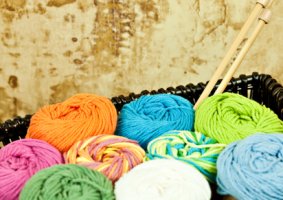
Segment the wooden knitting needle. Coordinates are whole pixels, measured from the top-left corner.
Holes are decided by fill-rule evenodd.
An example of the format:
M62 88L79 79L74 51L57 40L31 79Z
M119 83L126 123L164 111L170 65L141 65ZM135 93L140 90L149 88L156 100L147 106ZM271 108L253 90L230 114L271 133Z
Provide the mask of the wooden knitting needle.
M265 9L262 14L259 18L259 21L255 29L244 45L237 57L231 66L227 73L224 77L222 81L214 94L218 94L223 92L225 89L227 85L233 76L235 72L243 60L243 59L252 45L262 29L263 29L264 25L268 23L270 19L271 15L271 11L269 9Z
M251 26L265 7L269 4L269 0L258 0L252 12L245 23L244 24L238 35L232 44L226 55L224 57L219 66L216 70L206 87L199 98L194 107L195 110L203 100L208 97L214 87L214 86L224 71L228 64L231 59L237 50L239 45L241 44L246 36L247 33Z
M269 9L273 4L275 1L276 0L270 0L266 7L267 8Z

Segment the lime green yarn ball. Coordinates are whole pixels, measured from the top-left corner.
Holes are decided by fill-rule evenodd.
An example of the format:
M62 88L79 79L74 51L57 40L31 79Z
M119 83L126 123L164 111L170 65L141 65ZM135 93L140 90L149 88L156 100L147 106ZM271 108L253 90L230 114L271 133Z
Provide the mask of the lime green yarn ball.
M148 145L147 150L148 152L146 160L161 159L175 159L187 163L191 165L197 169L206 177L209 182L215 182L217 171L216 166L216 162L218 157L220 153L226 146L225 144L220 144L215 140L211 138L207 137L201 133L195 132L173 130L175 131L170 131L159 137L151 141Z
M74 200L78 199L83 200L114 200L114 194L113 189L112 182L99 172L81 166L69 164L70 165L58 165L42 170L37 173L27 182L20 195L20 200L62 200Z
M222 93L224 94L215 95L206 99L200 105L196 111L195 126L195 130L201 132L210 137L215 139L221 143L228 144L241 139L258 132L269 133L275 133L273 132L283 133L283 123L273 111L266 107L261 105L255 101L247 98L241 95L232 93Z

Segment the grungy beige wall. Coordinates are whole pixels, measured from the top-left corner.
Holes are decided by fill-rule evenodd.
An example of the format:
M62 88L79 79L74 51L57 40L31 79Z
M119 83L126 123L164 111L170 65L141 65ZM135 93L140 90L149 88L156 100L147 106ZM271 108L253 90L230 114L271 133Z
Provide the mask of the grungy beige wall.
M16 116L34 112L41 106L51 103L59 102L78 92L85 92L94 93L110 97L116 95L132 92L138 92L144 89L154 89L182 84L195 83L209 79L254 6L256 0L130 0L0 0L0 121ZM283 1L276 2L272 9L273 13L272 23L267 26L262 32L238 71L237 75L241 73L249 74L254 71L270 74L282 83L283 77L283 36Z

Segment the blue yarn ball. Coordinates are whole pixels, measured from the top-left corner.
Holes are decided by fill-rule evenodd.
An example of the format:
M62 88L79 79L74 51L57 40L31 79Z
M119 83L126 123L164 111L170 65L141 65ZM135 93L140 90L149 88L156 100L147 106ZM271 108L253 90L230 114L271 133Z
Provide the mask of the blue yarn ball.
M276 133L272 134L263 134L259 133L248 137L245 139L232 143L225 148L219 156L217 162L217 168L218 172L217 176L218 192L223 195L231 195L237 199L254 200L274 200L283 199L283 134Z
M171 130L192 130L193 128L195 112L194 111L193 106L189 101L182 97L176 95L168 94L158 94L156 95L151 95L143 96L136 100L124 105L119 115L117 127L116 134L134 140L138 141L141 146L146 149L147 145L150 141L167 132Z

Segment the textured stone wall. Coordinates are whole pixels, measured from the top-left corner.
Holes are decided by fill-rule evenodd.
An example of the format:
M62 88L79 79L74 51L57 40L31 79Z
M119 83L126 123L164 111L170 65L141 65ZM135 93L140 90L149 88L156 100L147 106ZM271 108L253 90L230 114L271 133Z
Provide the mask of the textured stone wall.
M59 102L78 92L90 92L110 97L116 95L132 92L138 92L144 89L154 89L182 84L195 83L208 80L220 62L226 51L254 6L255 0L244 1L232 0L84 0L0 0L0 121L19 115L35 112L41 106L51 103ZM283 1L277 1L272 9L273 13L272 22L265 28L256 41L237 73L249 74L254 71L270 74L282 83L283 77L283 53L283 14Z

